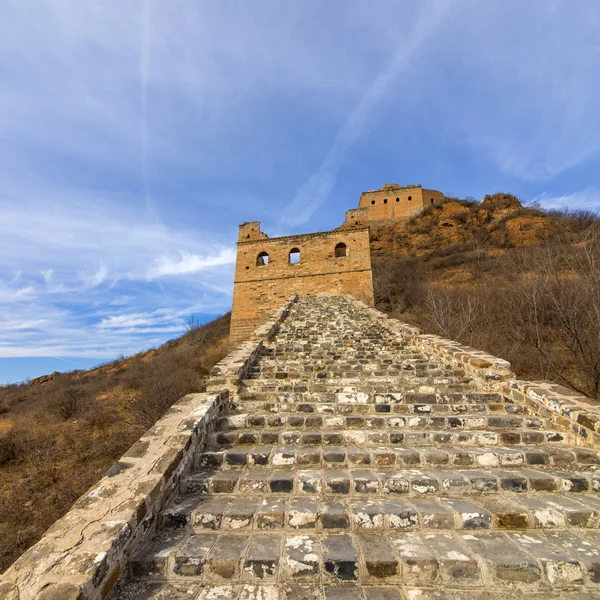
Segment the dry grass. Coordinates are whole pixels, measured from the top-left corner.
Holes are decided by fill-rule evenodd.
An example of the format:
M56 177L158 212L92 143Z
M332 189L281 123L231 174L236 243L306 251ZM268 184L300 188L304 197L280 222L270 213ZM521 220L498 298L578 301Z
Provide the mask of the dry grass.
M211 368L228 353L229 314L201 327L195 325L184 335L155 350L106 364L91 370L57 375L46 383L12 385L0 388L0 540L0 572L9 566L20 554L37 541L48 527L65 513L76 499L98 480L109 467L181 396L204 389L204 381Z

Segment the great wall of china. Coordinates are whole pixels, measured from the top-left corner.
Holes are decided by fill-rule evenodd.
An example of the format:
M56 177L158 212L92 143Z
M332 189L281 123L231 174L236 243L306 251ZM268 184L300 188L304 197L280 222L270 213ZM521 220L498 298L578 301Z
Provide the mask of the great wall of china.
M600 411L594 401L550 382L517 381L506 361L417 330L373 309L368 233L369 220L404 218L408 214L368 212L414 201L418 188L383 187L347 214L346 223L333 232L269 239L256 222L240 226L231 335L239 345L213 369L206 392L183 397L47 533L0 577L1 600L159 600L347 600L600 599ZM422 189L422 206L442 199Z

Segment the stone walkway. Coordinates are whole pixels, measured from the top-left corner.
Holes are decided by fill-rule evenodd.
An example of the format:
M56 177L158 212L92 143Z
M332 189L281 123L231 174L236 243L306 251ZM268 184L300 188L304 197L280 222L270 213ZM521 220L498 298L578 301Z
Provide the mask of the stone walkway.
M217 600L467 600L600 598L600 461L597 451L575 447L571 434L497 393L482 391L464 372L433 360L415 350L409 336L396 335L369 312L343 297L300 297L242 385L206 446L194 459L195 470L182 482L179 498L161 513L159 530L153 541L131 560L129 579L114 592L112 599Z

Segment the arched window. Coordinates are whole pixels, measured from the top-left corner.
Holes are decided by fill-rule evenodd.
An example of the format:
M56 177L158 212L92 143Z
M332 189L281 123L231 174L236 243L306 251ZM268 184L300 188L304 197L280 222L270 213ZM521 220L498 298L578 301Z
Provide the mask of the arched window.
M397 197L396 200L396 202L399 202L400 200L401 199Z
M264 266L268 265L269 261L269 257L268 253L264 252L262 252L258 254L256 262L256 266Z
M373 205L375 205L375 200L372 200L371 203Z
M412 201L412 196L408 196L408 201Z
M289 263L291 264L295 264L300 262L300 250L297 248L293 248L289 253Z
M337 257L346 257L348 254L348 249L345 243L339 242L335 247L335 251L334 256Z
M387 204L387 199L388 198L384 199L384 202L383 200L384 204Z

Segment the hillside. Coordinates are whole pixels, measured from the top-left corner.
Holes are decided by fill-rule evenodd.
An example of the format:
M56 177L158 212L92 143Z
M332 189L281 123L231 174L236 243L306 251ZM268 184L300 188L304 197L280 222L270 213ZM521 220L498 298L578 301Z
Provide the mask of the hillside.
M69 509L73 502L102 476L105 471L165 412L172 403L187 393L202 391L203 381L210 370L228 351L229 313L201 327L192 325L186 334L155 349L105 364L91 370L45 376L26 383L0 387L0 540L0 572L10 565L18 556L39 539L45 530Z
M439 207L433 207L405 222L371 228L371 236L376 304L379 308L430 333L435 333L487 351L511 361L519 377L530 379L551 379L594 398L600 398L600 220L597 215L584 211L545 211L537 207L524 207L513 195L497 194L478 202L448 199Z

